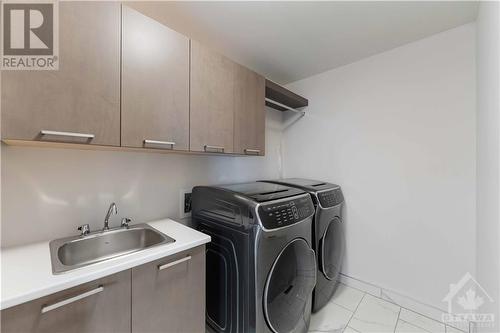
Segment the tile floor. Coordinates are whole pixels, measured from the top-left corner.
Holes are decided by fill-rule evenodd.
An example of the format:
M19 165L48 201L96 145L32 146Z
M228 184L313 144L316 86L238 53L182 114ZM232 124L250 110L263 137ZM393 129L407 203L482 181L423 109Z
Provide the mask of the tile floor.
M340 284L335 294L330 302L321 310L317 313L312 315L309 332L314 333L382 333L388 332L393 333L463 333L463 332L404 308L356 289Z

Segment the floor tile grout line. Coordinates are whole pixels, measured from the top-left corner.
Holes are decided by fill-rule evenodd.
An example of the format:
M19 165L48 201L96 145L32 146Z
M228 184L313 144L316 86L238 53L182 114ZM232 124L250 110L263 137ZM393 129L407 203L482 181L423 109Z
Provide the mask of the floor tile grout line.
M409 322L406 320L405 320L398 318L398 321L400 321L405 323L409 325L422 330L429 333L433 333L433 331L430 331L425 328L422 327L415 324L416 323ZM444 332L446 333L446 331Z
M349 326L347 326L344 328L344 332L347 328L349 328L354 331L358 333L363 333Z
M395 323L394 330L393 332L395 333L397 328L400 316L402 309L402 307L399 308L399 309L397 318Z
M347 328L358 308L361 303L367 294L371 296L387 302L400 308L398 315L398 321L402 309L412 312L427 319L440 324L444 325L445 329L445 333L447 333L447 328L448 326L463 333L469 333L467 332L447 324L441 321L439 321L426 315L409 308L400 305L396 303L392 300L389 300L382 298L382 293L383 289L379 287L380 291L380 296L373 295L372 293L356 288L339 281L339 283L349 288L359 291L363 293L363 295L357 306L355 310L353 311L333 301L329 301L349 311L352 311L353 313L346 326ZM412 323L402 320L404 322L426 331L426 329ZM364 283L366 282L360 280L356 280ZM396 324L397 327L397 321Z
M382 290L380 287L380 292L378 296L366 291L364 291L360 289L346 285L346 286L350 288L355 289L371 296L382 300L387 302L393 305L397 306L401 308L405 308L404 307L396 303L391 299L392 300L389 300L382 298ZM415 311L408 309L406 309L414 312L416 312ZM430 319L432 319L433 318L427 317Z
M347 307L335 302L336 301L330 300L329 303L331 303L343 308L344 309L350 312L353 312L356 311L348 308ZM361 303L362 297L361 299L358 303L359 306L360 301Z
M380 297L378 297L368 293L368 296L375 298L377 300L381 300L379 301L385 302L391 305L391 306L395 306L399 308L399 310L394 311L384 305L386 304L378 303L378 304L384 308L393 312L400 311L403 307L397 304L386 300Z
M340 273L340 275L345 277L349 279L352 279L361 283L364 284L368 285L377 289L384 289L381 287L376 285L362 280L355 277L350 276L342 273Z
M426 315L416 311L403 306L400 307L403 308L408 311L412 312L428 319L441 324L446 325L444 322L440 321L437 320L430 317Z
M342 282L339 280L338 279L339 283L340 284L341 284L349 288L354 289L363 293L369 293L361 289L345 284L347 283Z
M448 324L441 320L435 319L425 314L416 311L396 303L392 299L388 300L382 298L382 294L389 292L410 300L411 301L432 309L442 313L447 313L456 318L456 315L434 306L430 305L406 295L400 293L394 290L381 287L376 285L348 275L340 273L347 281L350 279L373 288L378 289L378 294L380 295L375 295L372 293L347 284L339 279L338 282L350 288L358 290L374 297L376 297L410 311L414 312L429 319L450 327L459 331L462 333L471 333L470 327L473 323L467 320L467 331Z
M403 306L400 306L401 308L414 313L421 316L425 318L433 321L443 325L445 326L449 326L447 325L443 321L439 321L426 315L416 311ZM459 331L462 331L464 333L468 333L461 330ZM398 304L394 303L392 303L396 305ZM412 324L415 326L417 325Z
M454 329L452 330L459 331L461 333L471 333L470 329L470 325L471 321L468 326L469 326L469 330L467 331L465 331L463 330L450 325L445 324L445 332L448 333L452 333L447 331L449 331L449 328Z
M366 281L341 273L340 273L344 278L351 279L362 284L375 288L379 290L379 296L374 295L370 292L365 291L347 284L339 279L339 283L343 284L350 288L355 289L368 294L372 296L377 297L407 310L414 312L423 316L427 318L438 322L456 329L463 333L470 333L470 326L467 331L462 330L450 325L448 325L444 322L440 320L437 320L426 315L406 307L400 305L396 303L392 300L387 300L382 298L382 293L393 293L397 295L410 300L423 306L428 307L443 313L448 313L440 308L427 304L413 298L405 295L393 290L381 287ZM449 313L455 317L457 316L453 313Z
M362 298L358 304L356 308L348 322L346 326L346 327L350 327L349 325L357 311L359 307L365 298L366 295L368 295L377 299L377 298L382 301L386 301L380 297L375 296L369 293L365 292ZM394 328L394 333L397 326L397 322L402 309L399 305L393 304L391 302L387 302L393 305L398 306L398 315ZM356 331L355 329L351 327L353 329ZM345 328L344 329L345 331Z
M373 296L373 295L364 291L347 285L339 281L339 284L341 284L348 288L353 289L362 293L362 296L357 305L355 310L353 310L334 301L333 297L329 302L339 306L349 311L350 312L354 312L358 309L357 308L363 299L366 293L367 294ZM374 297L376 297L375 295Z
M470 333L447 324L441 321L439 321L419 312L416 311L403 306L399 305L393 301L387 300L380 297L375 296L369 293L366 293L374 297L375 297L392 304L400 307L401 308L400 313L402 309L412 312L425 318L435 322L439 324L441 324L445 326L445 333L447 333L446 327L450 327L463 333ZM427 330L419 326L412 323L407 322L408 321L402 320L404 321L418 328L420 328L427 331Z
M446 327L451 327L463 333L470 333L454 327L450 325L448 325L441 321L439 321L419 312L416 311L400 305L396 303L393 301L387 300L380 297L375 296L369 293L366 293L369 295L373 297L375 297L392 304L400 307L400 313L402 309L412 312L427 319L437 323L445 326L445 332L447 333ZM409 322L405 321L405 322L410 324L418 328L425 330L427 330L419 326Z
M442 309L429 304L423 302L419 300L409 296L401 293L395 290L389 289L391 288L382 287L377 285L360 279L356 277L350 276L346 274L342 273L339 274L345 278L350 279L369 286L379 290L381 292L383 291L395 294L402 297L410 300L421 305L437 310L441 312L447 312ZM353 288L358 289L358 288L353 287ZM340 278L339 281L341 281Z
M358 309L360 305L363 301L366 295L366 292L364 292L362 297L358 304L357 305L355 310L353 311L351 316L344 329L345 330L348 326L349 328L349 325Z
M384 299L384 298L373 295L369 293L368 294L370 295L392 304L398 306L402 309L409 311L424 317L435 322L442 324L446 326L446 325L444 322L436 320L437 319L432 318L427 315L421 313L396 303L391 299L391 300ZM464 333L468 333L461 330L460 331Z
M413 312L418 315L426 319L428 319L441 325L442 325L445 330L443 333L446 333L446 324L443 323L435 320L431 318L426 317L426 316L411 310L404 308L405 310ZM402 321L413 326L421 329L427 332L432 333L432 331L430 331L427 329L414 322L410 322L406 320L400 319Z

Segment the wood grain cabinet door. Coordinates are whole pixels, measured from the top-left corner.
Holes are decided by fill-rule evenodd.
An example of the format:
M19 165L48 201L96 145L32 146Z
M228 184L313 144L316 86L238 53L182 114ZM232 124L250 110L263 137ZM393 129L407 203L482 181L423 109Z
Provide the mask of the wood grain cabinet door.
M190 151L203 151L223 153L233 153L233 137L234 77L235 63L223 56L203 46L197 42L191 39L191 87L190 96L191 100L190 107Z
M122 10L122 134L122 146L183 150L189 150L189 39L124 4Z
M265 78L250 70L240 65L236 65L234 84L234 147L234 152L242 154L263 156L265 153Z
M130 320L131 306L131 271L128 270L97 280L32 301L6 309L1 311L1 324L3 333L93 333L97 332L118 333L130 332L131 328Z
M132 269L132 333L140 333L166 332L173 333L205 333L205 246L201 246Z
M2 139L9 139L60 141L119 146L120 142L120 4L116 2L59 2L59 70L39 71L3 71L1 92L2 102ZM71 132L64 135L58 134L42 135L42 131ZM93 135L93 138L74 136L79 133Z

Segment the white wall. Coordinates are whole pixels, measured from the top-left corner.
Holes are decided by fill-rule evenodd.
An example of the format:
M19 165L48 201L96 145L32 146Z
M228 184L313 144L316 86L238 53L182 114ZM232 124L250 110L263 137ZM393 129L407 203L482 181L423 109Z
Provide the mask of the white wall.
M500 202L500 176L499 172L500 144L500 68L499 64L500 54L500 4L496 2L481 2L477 20L477 177L477 278L479 282L494 300L493 304L488 302L477 311L480 313L496 313L496 327L482 329L483 331L500 332L500 313L499 309L500 295L500 216L499 208Z
M249 181L264 178L279 178L281 170L280 146L281 140L281 112L267 110L266 138L266 157L231 157L125 152L94 151L63 149L14 147L2 144L2 219L1 232L2 248L76 234L78 225L89 223L92 229L102 228L104 216L109 204L114 201L118 205L119 215L110 220L111 225L118 225L121 217L130 215L137 223L165 217L175 217L179 215L180 189L190 188L195 185Z
M474 274L475 250L475 58L475 25L468 24L360 61L290 84L291 89L308 97L310 101L306 116L284 132L284 176L310 177L341 184L346 198L346 225L347 249L343 273L395 291L440 308L446 308L441 301L448 291L449 284L457 281L468 271Z

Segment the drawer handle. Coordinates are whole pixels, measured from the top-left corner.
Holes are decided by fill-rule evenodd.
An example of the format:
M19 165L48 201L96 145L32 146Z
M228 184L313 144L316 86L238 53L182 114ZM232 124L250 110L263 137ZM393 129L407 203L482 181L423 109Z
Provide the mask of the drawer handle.
M260 150L258 149L244 149L245 154L250 155L258 155L260 154Z
M61 307L96 294L101 292L105 289L102 285L97 288L69 298L53 304L42 307L41 312L43 314Z
M205 151L208 152L214 151L217 152L224 152L224 148L225 147L221 146L205 145L204 148Z
M170 146L169 150L170 149L173 149L176 143L171 141L162 141L152 140L144 139L144 145L152 144L153 145L163 145Z
M81 138L92 139L96 136L94 134L90 134L71 132L54 131L48 130L41 130L40 133L42 136L44 135L61 136L72 137Z
M183 258L169 263L158 266L158 270L160 271L170 267L174 266L183 262L185 262L191 259L191 256L187 256Z

